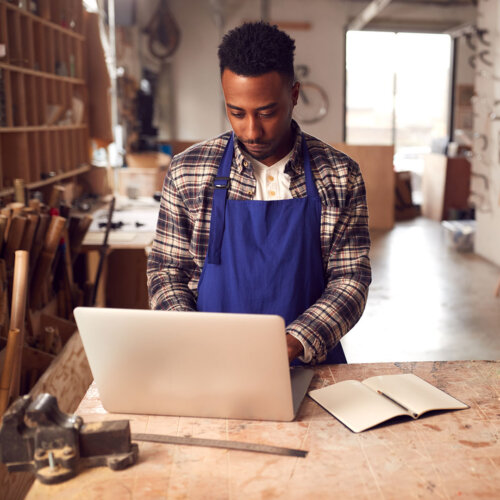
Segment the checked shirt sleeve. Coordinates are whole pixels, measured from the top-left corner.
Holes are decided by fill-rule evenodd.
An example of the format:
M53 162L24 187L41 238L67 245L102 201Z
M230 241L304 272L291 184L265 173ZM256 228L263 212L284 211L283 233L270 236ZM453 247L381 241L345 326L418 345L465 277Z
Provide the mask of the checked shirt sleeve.
M314 364L324 360L328 351L335 347L342 337L356 324L363 312L371 279L371 271L369 257L370 241L368 227L368 216L364 183L358 165L351 160L350 171L347 185L346 204L343 208L323 206L322 213L322 234L328 234L328 243L323 241L323 253L328 255L326 274L326 287L321 297L296 320L288 325L287 332L300 340L306 347L305 352L312 355L310 362Z
M155 238L148 260L147 273L147 280L150 304L151 309L187 311L196 309L195 299L188 285L195 268L195 264L189 251L192 229L192 223L189 214L178 191L174 177L174 169L170 167L164 182Z

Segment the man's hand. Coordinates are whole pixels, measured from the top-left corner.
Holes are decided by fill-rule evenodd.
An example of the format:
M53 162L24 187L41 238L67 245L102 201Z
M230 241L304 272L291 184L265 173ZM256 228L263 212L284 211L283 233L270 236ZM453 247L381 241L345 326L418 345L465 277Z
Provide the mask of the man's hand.
M288 334L286 336L289 362L293 361L295 358L303 354L303 346L301 342L294 337Z

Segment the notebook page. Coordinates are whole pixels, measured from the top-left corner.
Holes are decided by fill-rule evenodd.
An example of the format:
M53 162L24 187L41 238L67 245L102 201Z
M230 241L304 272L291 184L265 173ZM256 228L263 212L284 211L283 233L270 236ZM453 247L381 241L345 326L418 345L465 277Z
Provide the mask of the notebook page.
M469 407L413 374L398 374L396 375L386 375L371 377L362 382L375 391L381 391L389 397L393 399L419 416L426 411L452 409L463 409Z
M333 415L345 425L355 432L360 432L392 418L397 416L409 414L404 409L375 392L370 389L361 382L353 380L349 380L341 382L319 389L314 390L309 392L309 396Z

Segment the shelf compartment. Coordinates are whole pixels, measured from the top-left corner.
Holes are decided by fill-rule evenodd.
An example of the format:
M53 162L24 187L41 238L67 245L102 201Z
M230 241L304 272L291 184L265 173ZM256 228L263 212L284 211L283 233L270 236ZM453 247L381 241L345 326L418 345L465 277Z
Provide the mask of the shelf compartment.
M18 178L22 178L29 182L30 177L28 139L26 133L16 133L18 134L0 135L1 144L0 148L2 155L3 187L12 187L14 179Z

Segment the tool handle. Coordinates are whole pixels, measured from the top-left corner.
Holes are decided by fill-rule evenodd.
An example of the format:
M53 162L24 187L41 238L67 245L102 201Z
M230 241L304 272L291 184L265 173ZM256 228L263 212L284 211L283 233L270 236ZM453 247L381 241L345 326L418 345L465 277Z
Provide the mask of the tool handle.
M31 288L31 303L34 308L38 308L42 304L41 296L43 288L49 275L52 263L54 259L66 220L65 218L58 216L52 216L50 223L45 239L42 251L37 263Z
M4 363L0 380L0 416L4 414L8 406L11 386L13 378L16 360L17 347L19 343L19 336L20 332L19 329L12 329L9 331L5 354Z
M58 216L53 216L50 223L45 239L43 249L44 252L51 253L55 254L60 240L62 231L64 227L66 220L65 218Z
M14 373L13 372L14 379L11 385L11 392L15 398L19 395L20 379L21 373L22 357L24 342L24 331L28 283L29 263L29 252L22 250L15 251L15 259L13 281L11 307L10 330L17 329L20 331L17 346Z

